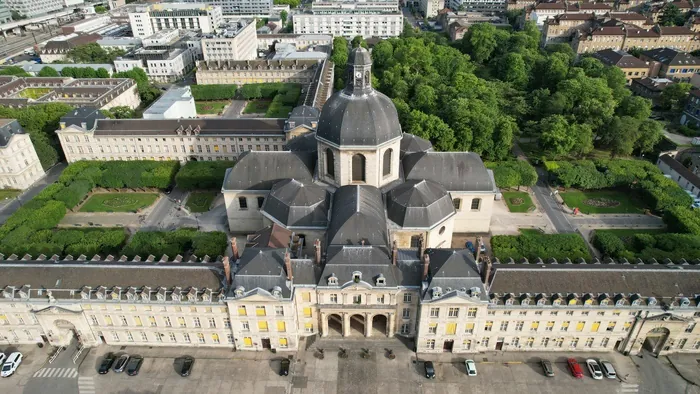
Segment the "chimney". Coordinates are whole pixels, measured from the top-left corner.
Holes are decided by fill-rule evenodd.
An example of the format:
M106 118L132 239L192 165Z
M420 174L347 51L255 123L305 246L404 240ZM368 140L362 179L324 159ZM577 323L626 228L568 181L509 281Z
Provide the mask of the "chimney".
M429 273L429 269L430 259L428 254L427 253L423 255L423 268L422 281L427 281L427 280Z
M284 261L285 267L287 274L287 280L291 281L293 278L292 272L291 261L289 250L285 250Z
M227 256L223 257L223 261L226 283L227 287L231 285L232 278L231 280L231 274L229 258L230 257Z
M422 233L419 237L418 253L418 257L421 258L424 254L424 237Z
M492 265L489 257L488 256L484 256L483 261L483 266L482 270L483 278L483 282L487 287L491 274Z
M392 244L392 263L395 267L397 264L398 252L397 243L395 239Z
M232 237L231 240L232 260L237 261L239 258L239 253L237 245L237 242L235 237Z
M361 246L365 246L365 240L363 239L360 241L361 245Z
M317 238L314 242L315 259L315 263L318 264L322 263L321 262L321 241L318 239Z

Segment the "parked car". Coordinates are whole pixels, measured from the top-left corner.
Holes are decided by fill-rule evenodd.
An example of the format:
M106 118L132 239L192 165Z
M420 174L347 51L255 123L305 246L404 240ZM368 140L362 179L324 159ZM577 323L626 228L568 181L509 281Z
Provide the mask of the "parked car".
M115 357L112 353L108 353L104 358L101 363L98 371L100 375L101 374L107 374L111 368L116 358Z
M425 361L427 362L424 362L425 374L426 378L430 379L434 379L436 375L433 362L429 361Z
M482 253L482 254L487 252L487 249L484 243L482 241L480 244L480 253Z
M581 367L578 362L574 359L570 357L567 361L568 366L572 374L575 378L583 378L583 371Z
M122 354L122 355L118 357L114 364L113 369L114 373L120 373L124 371L129 360L129 356L126 354Z
M598 363L593 359L586 359L586 364L588 368L592 378L598 380L603 379L603 374L601 369Z
M180 374L182 377L186 377L190 375L195 361L194 358L190 357L191 356L187 356L183 358L182 368L181 366Z
M466 370L468 376L477 376L477 371L475 361L470 359L465 361Z
M126 366L126 369L127 375L132 376L138 375L138 373L140 369L143 362L143 358L139 356L132 356L129 360Z
M12 375L17 369L20 364L21 364L23 357L22 353L18 352L12 352L7 358L4 363L2 367L2 371L0 374L0 376L4 377L8 377Z
M609 361L601 360L599 364L605 377L613 379L617 378L616 372L613 366Z
M554 372L553 367L550 361L548 360L543 360L545 359L541 360L541 365L543 369L544 374L548 377L552 377L554 376Z
M466 244L466 248L472 252L473 254L477 251L476 250L473 243L471 241L467 241Z
M164 190L164 191L166 194L170 194L174 188L174 185L170 184L172 185L168 185Z
M290 360L286 358L281 360L281 363L280 376L288 376L289 372L290 364Z

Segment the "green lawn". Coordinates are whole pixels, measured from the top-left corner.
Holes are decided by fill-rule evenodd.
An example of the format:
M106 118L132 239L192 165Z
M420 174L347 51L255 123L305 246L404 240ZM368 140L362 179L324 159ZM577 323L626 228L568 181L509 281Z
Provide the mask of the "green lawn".
M23 98L32 99L37 99L45 95L51 91L51 89L47 88L28 88L19 92L18 95L19 96Z
M262 113L266 113L271 103L271 100L252 100L254 101L249 101L243 111L243 114Z
M526 192L511 191L509 192L502 192L503 197L508 207L510 212L521 213L529 212L534 209L534 205L529 194Z
M593 231L596 233L608 233L613 234L620 238L628 249L632 249L632 242L634 235L639 234L660 234L668 232L666 229L597 229Z
M230 101L196 101L195 103L197 114L201 115L204 114L212 114L216 115L222 112L224 107L230 103Z
M80 212L136 212L141 209L150 206L155 202L159 195L156 193L99 193L91 196L80 209Z
M632 197L629 192L625 192L609 190L603 191L572 191L559 193L568 207L572 209L577 207L583 214L627 213L643 213L645 208L644 204L637 199ZM603 204L611 204L608 206L598 206L594 204L597 202Z
M207 212L211 204L218 194L218 192L212 191L198 191L190 193L187 199L186 203L186 207L192 212Z
M8 189L0 189L0 200L9 199L11 199L19 195L21 192L20 190Z

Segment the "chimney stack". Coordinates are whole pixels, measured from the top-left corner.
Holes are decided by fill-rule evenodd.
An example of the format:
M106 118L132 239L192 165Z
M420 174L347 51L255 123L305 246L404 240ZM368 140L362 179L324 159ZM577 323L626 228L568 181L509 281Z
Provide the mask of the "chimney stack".
M227 256L223 257L223 262L225 275L226 285L229 286L231 285L231 280L232 282L231 276L230 263L229 258L230 257Z
M289 250L287 249L285 252L284 258L284 262L287 274L287 280L291 281L293 279L291 261Z
M428 254L427 253L423 255L423 266L422 281L427 281L429 273L429 269L430 259Z
M422 233L419 237L418 248L418 257L421 258L424 254L424 237Z
M483 261L483 266L482 270L483 278L483 282L487 287L488 285L491 274L492 265L489 257L488 256L484 256Z
M397 243L395 239L392 244L392 263L395 267L397 264L398 252Z
M361 245L361 246L365 246L365 240L363 239L360 241Z
M315 263L318 264L322 263L321 262L321 241L318 239L317 238L314 242L315 259Z
M231 243L232 257L234 261L237 261L239 258L239 253L237 245L237 242L235 237L232 237L231 239Z

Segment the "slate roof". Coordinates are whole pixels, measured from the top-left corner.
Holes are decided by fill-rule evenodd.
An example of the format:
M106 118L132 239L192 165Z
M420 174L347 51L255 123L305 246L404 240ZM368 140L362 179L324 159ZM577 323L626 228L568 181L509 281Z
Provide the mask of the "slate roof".
M275 223L257 231L256 233L248 235L246 244L246 248L256 247L263 248L285 248L289 246L292 234L292 231L288 230L281 226Z
M271 190L274 184L282 180L293 178L303 182L311 182L313 177L316 155L306 152L293 152L285 151L279 152L249 151L241 154L235 166L227 171L222 188L224 190Z
M317 138L328 141L339 146L376 146L401 136L401 127L396 109L392 101L385 95L371 88L355 88L353 82L353 78L348 78L345 89L335 93L328 99L322 109L317 131ZM352 75L354 65L362 66L371 65L370 54L362 47L353 49L348 62L348 74Z
M402 163L406 180L419 180L428 179L440 183L447 191L476 191L489 192L494 190L494 184L482 160L476 153L470 152L424 152L407 155L403 158Z
M100 119L108 119L98 108L86 106L77 108L71 111L59 119L62 127L78 126L82 128L82 123L85 123L85 130L91 130L95 127L95 123Z
M593 56L603 62L604 64L616 66L622 68L648 68L649 66L646 62L635 57L621 50L606 49L596 52Z
M403 157L407 154L415 153L420 152L432 151L433 147L431 142L422 138L409 133L403 133L402 138L400 145L401 157Z
M386 246L388 242L387 231L387 226L382 195L380 190L372 186L364 185L346 185L336 190L333 197L331 218L327 233L327 245L360 245L363 239L366 245Z
M679 51L669 48L659 48L642 52L643 55L667 65L700 65L700 59L697 58L688 53Z
M423 299L428 300L433 299L433 289L439 288L444 296L448 296L449 292L456 291L464 293L475 287L479 289L479 299L483 301L488 299L477 265L471 252L465 249L427 249L426 252L430 258L428 285L425 293Z
M318 284L322 286L328 285L328 277L335 276L338 280L339 287L353 280L353 273L359 271L362 275L362 280L373 286L377 285L376 280L380 275L384 277L386 287L407 286L416 286L420 284L415 282L415 277L411 275L404 277L403 272L398 266L392 265L389 251L386 247L368 246L346 246L333 245L328 248L326 262Z
M318 146L315 132L309 132L311 133L306 133L300 136L298 136L287 141L287 148L292 151L313 152L317 152L317 148Z
M274 184L261 209L265 213L278 221L282 224L288 227L326 227L328 223L327 216L329 197L325 189L319 186L309 183L301 182L295 179L286 179Z
M680 162L669 155L665 154L659 157L659 161L663 162L685 179L696 187L700 188L700 177L687 168Z
M0 119L0 147L6 147L10 141L13 135L18 134L24 134L24 131L17 121L13 119Z
M311 128L314 128L318 121L320 116L320 112L317 108L309 106L303 105L302 106L298 106L293 109L288 117L287 122L294 122L294 127L305 125Z
M250 135L284 135L284 129L285 119L234 119L213 118L209 119L108 119L98 121L95 135L116 136L143 135L187 135L191 134L208 135L233 135L237 134Z
M291 294L291 289L287 283L287 275L284 265L284 259L285 249L246 248L240 257L238 263L239 267L233 278L232 285L232 289L236 289L242 287L248 292L258 289L271 293L278 286L284 298L289 298Z
M451 197L441 185L429 180L410 180L392 189L387 195L387 215L390 220L405 228L431 228L455 213Z

